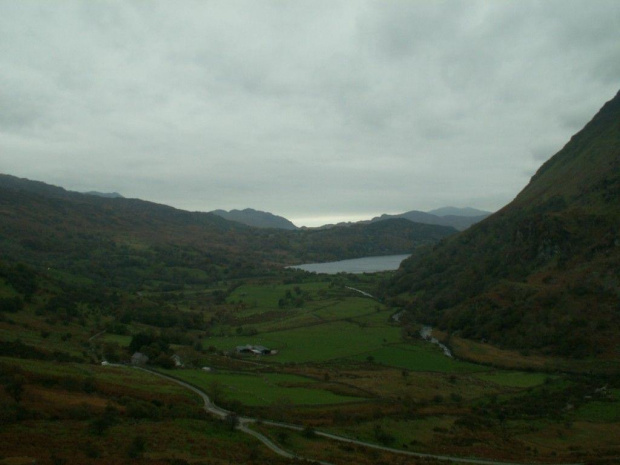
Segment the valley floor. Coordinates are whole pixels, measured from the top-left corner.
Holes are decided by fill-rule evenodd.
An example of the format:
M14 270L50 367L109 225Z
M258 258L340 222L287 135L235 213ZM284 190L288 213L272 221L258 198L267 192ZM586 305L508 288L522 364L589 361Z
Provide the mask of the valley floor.
M358 292L374 295L379 275L325 277L292 272L283 276L229 283L209 289L195 287L173 292L144 291L127 308L156 303L168 326L155 325L135 309L132 314L83 310L80 317L56 320L35 303L0 320L1 411L0 463L109 463L182 464L295 463L298 459L280 455L275 451L333 464L422 463L611 463L620 457L620 387L617 376L608 372L582 374L556 370L549 359L544 366L528 365L526 356L512 369L448 358L440 348L419 337L420 326L412 321L396 321L392 316L400 311ZM150 355L149 368L187 384L180 385L146 372L114 364L128 362L135 350ZM236 349L245 345L260 346L273 352L268 355L241 354ZM205 395L229 414L214 407L204 411ZM457 356L466 349L452 341ZM181 367L171 361L170 354L177 355ZM270 450L258 433L275 446Z

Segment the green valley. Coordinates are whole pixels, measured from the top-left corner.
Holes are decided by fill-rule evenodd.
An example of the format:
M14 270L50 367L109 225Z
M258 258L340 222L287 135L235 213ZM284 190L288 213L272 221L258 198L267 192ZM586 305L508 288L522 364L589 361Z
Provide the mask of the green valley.
M153 464L291 464L309 461L332 464L430 464L434 463L611 464L620 457L620 401L619 312L618 182L620 94L539 171L513 203L465 231L397 219L327 228L289 230L251 227L210 214L188 212L140 200L86 195L6 175L0 177L0 464L134 463ZM401 253L412 254L397 271L365 274L315 274L285 267L292 264ZM422 334L422 327L431 325L433 336L448 346L453 358Z

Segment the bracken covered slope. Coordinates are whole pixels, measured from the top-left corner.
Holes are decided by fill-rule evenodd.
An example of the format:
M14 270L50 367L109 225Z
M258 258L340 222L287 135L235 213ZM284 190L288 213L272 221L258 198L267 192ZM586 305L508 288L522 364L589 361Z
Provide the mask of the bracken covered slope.
M620 92L599 111L600 112L554 156L542 166L515 200L495 214L464 232L446 239L429 250L420 251L404 263L389 289L392 295L399 294L406 299L408 308L419 319L466 338L488 341L499 346L576 357L595 355L619 358L620 319Z

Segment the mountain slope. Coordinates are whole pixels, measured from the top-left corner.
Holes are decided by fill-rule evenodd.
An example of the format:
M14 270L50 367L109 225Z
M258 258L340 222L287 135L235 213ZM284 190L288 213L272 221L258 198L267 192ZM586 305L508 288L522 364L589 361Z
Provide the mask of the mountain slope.
M567 356L584 356L596 354L618 357L617 341L620 337L620 102L620 92L559 152L541 167L529 183L511 204L465 232L447 239L429 251L418 252L403 264L399 274L391 284L391 291L409 299L408 307L418 319L434 324L454 334L477 340L486 340L503 347L530 349Z
M271 228L289 230L296 230L297 228L292 222L285 218L268 212L259 211L249 208L242 210L232 210L228 211L222 210L216 210L209 212L231 221L235 221L250 226L260 228Z

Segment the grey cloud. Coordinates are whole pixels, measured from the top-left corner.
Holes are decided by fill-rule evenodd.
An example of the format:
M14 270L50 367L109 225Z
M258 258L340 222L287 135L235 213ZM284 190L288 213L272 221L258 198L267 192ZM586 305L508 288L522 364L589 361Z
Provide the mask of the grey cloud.
M279 2L228 1L202 2L75 1L59 3L0 1L0 106L0 150L10 156L0 161L0 170L84 190L110 190L195 210L253 207L295 217L377 214L458 204L495 210L514 197L543 159L548 158L616 92L619 80L620 5L614 1L490 2L486 1L398 2L363 1Z

